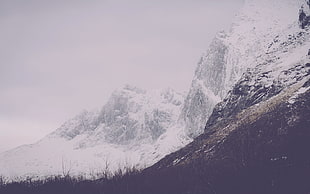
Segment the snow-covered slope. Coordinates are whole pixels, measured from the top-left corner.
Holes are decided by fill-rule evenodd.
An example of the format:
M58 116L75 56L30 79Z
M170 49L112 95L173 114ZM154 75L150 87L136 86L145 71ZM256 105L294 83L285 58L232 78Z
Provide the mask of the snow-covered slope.
M62 174L64 170L74 175L81 174L87 176L93 175L107 170L112 172L121 168L134 166L140 168L150 165L157 161L167 154L176 150L187 143L185 138L180 136L181 134L180 127L176 127L176 122L182 106L183 100L183 95L175 92L171 89L167 89L162 91L146 91L130 86L126 86L121 90L115 91L101 110L89 112L85 111L74 118L68 121L55 131L40 141L32 145L23 146L4 153L0 154L0 174L11 177L33 175L43 176L47 175Z
M246 0L243 8L237 15L235 20L229 32L220 32L214 39L206 53L201 59L196 70L189 93L185 101L183 109L179 120L185 123L187 134L194 138L202 133L206 123L213 110L214 106L224 98L232 87L241 77L244 72L249 68L253 67L261 61L265 60L265 52L269 45L276 37L283 36L287 29L296 28L296 23L298 19L298 10L303 2L302 0Z

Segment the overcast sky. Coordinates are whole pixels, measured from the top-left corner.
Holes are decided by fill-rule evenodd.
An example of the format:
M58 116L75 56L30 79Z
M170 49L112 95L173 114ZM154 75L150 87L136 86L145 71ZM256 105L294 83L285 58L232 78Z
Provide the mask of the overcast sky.
M112 91L128 83L146 89L154 89L170 87L178 91L187 91L194 73L196 65L201 55L205 51L216 32L224 29L228 30L233 17L242 4L242 0L89 0L0 0L0 152L25 143L33 143L57 128L65 121L79 113L84 109L89 110L103 106Z

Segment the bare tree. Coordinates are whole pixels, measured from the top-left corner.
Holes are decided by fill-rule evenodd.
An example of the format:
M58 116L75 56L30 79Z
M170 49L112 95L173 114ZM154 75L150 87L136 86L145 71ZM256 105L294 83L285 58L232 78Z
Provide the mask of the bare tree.
M0 176L0 187L5 185L4 177L1 175Z
M110 176L110 171L109 167L110 169L110 164L107 158L105 161L105 165L104 169L102 173L102 178L108 179L111 175Z
M64 159L64 157L62 157L62 174L64 178L69 177L72 167L71 161L69 162L69 166Z

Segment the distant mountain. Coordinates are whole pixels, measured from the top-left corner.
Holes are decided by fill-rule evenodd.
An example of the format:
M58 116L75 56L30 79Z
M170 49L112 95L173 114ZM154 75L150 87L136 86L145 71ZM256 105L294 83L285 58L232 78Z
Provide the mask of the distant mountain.
M178 128L176 124L183 102L183 95L176 92L171 89L167 89L160 91L147 91L128 85L123 88L114 92L108 101L100 111L85 111L65 123L59 128L35 144L22 146L12 150L0 154L0 174L11 177L40 176L45 176L58 174L62 174L65 166L67 171L72 175L85 175L86 177L93 176L97 173L107 170L112 172L120 168L131 167L143 168L152 164L157 161L168 153L175 151L189 142L188 138L182 136L182 127Z

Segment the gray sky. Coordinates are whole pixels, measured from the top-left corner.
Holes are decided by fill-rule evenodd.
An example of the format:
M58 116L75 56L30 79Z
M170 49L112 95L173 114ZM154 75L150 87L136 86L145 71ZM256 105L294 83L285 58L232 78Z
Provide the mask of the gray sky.
M189 87L197 63L217 31L229 28L233 16L241 6L243 0L100 0L0 0L0 148L0 152L22 144L35 142L58 127L65 121L85 109L89 110L103 105L113 90L119 88L128 83L146 89L154 89L171 87L179 91L187 91Z

